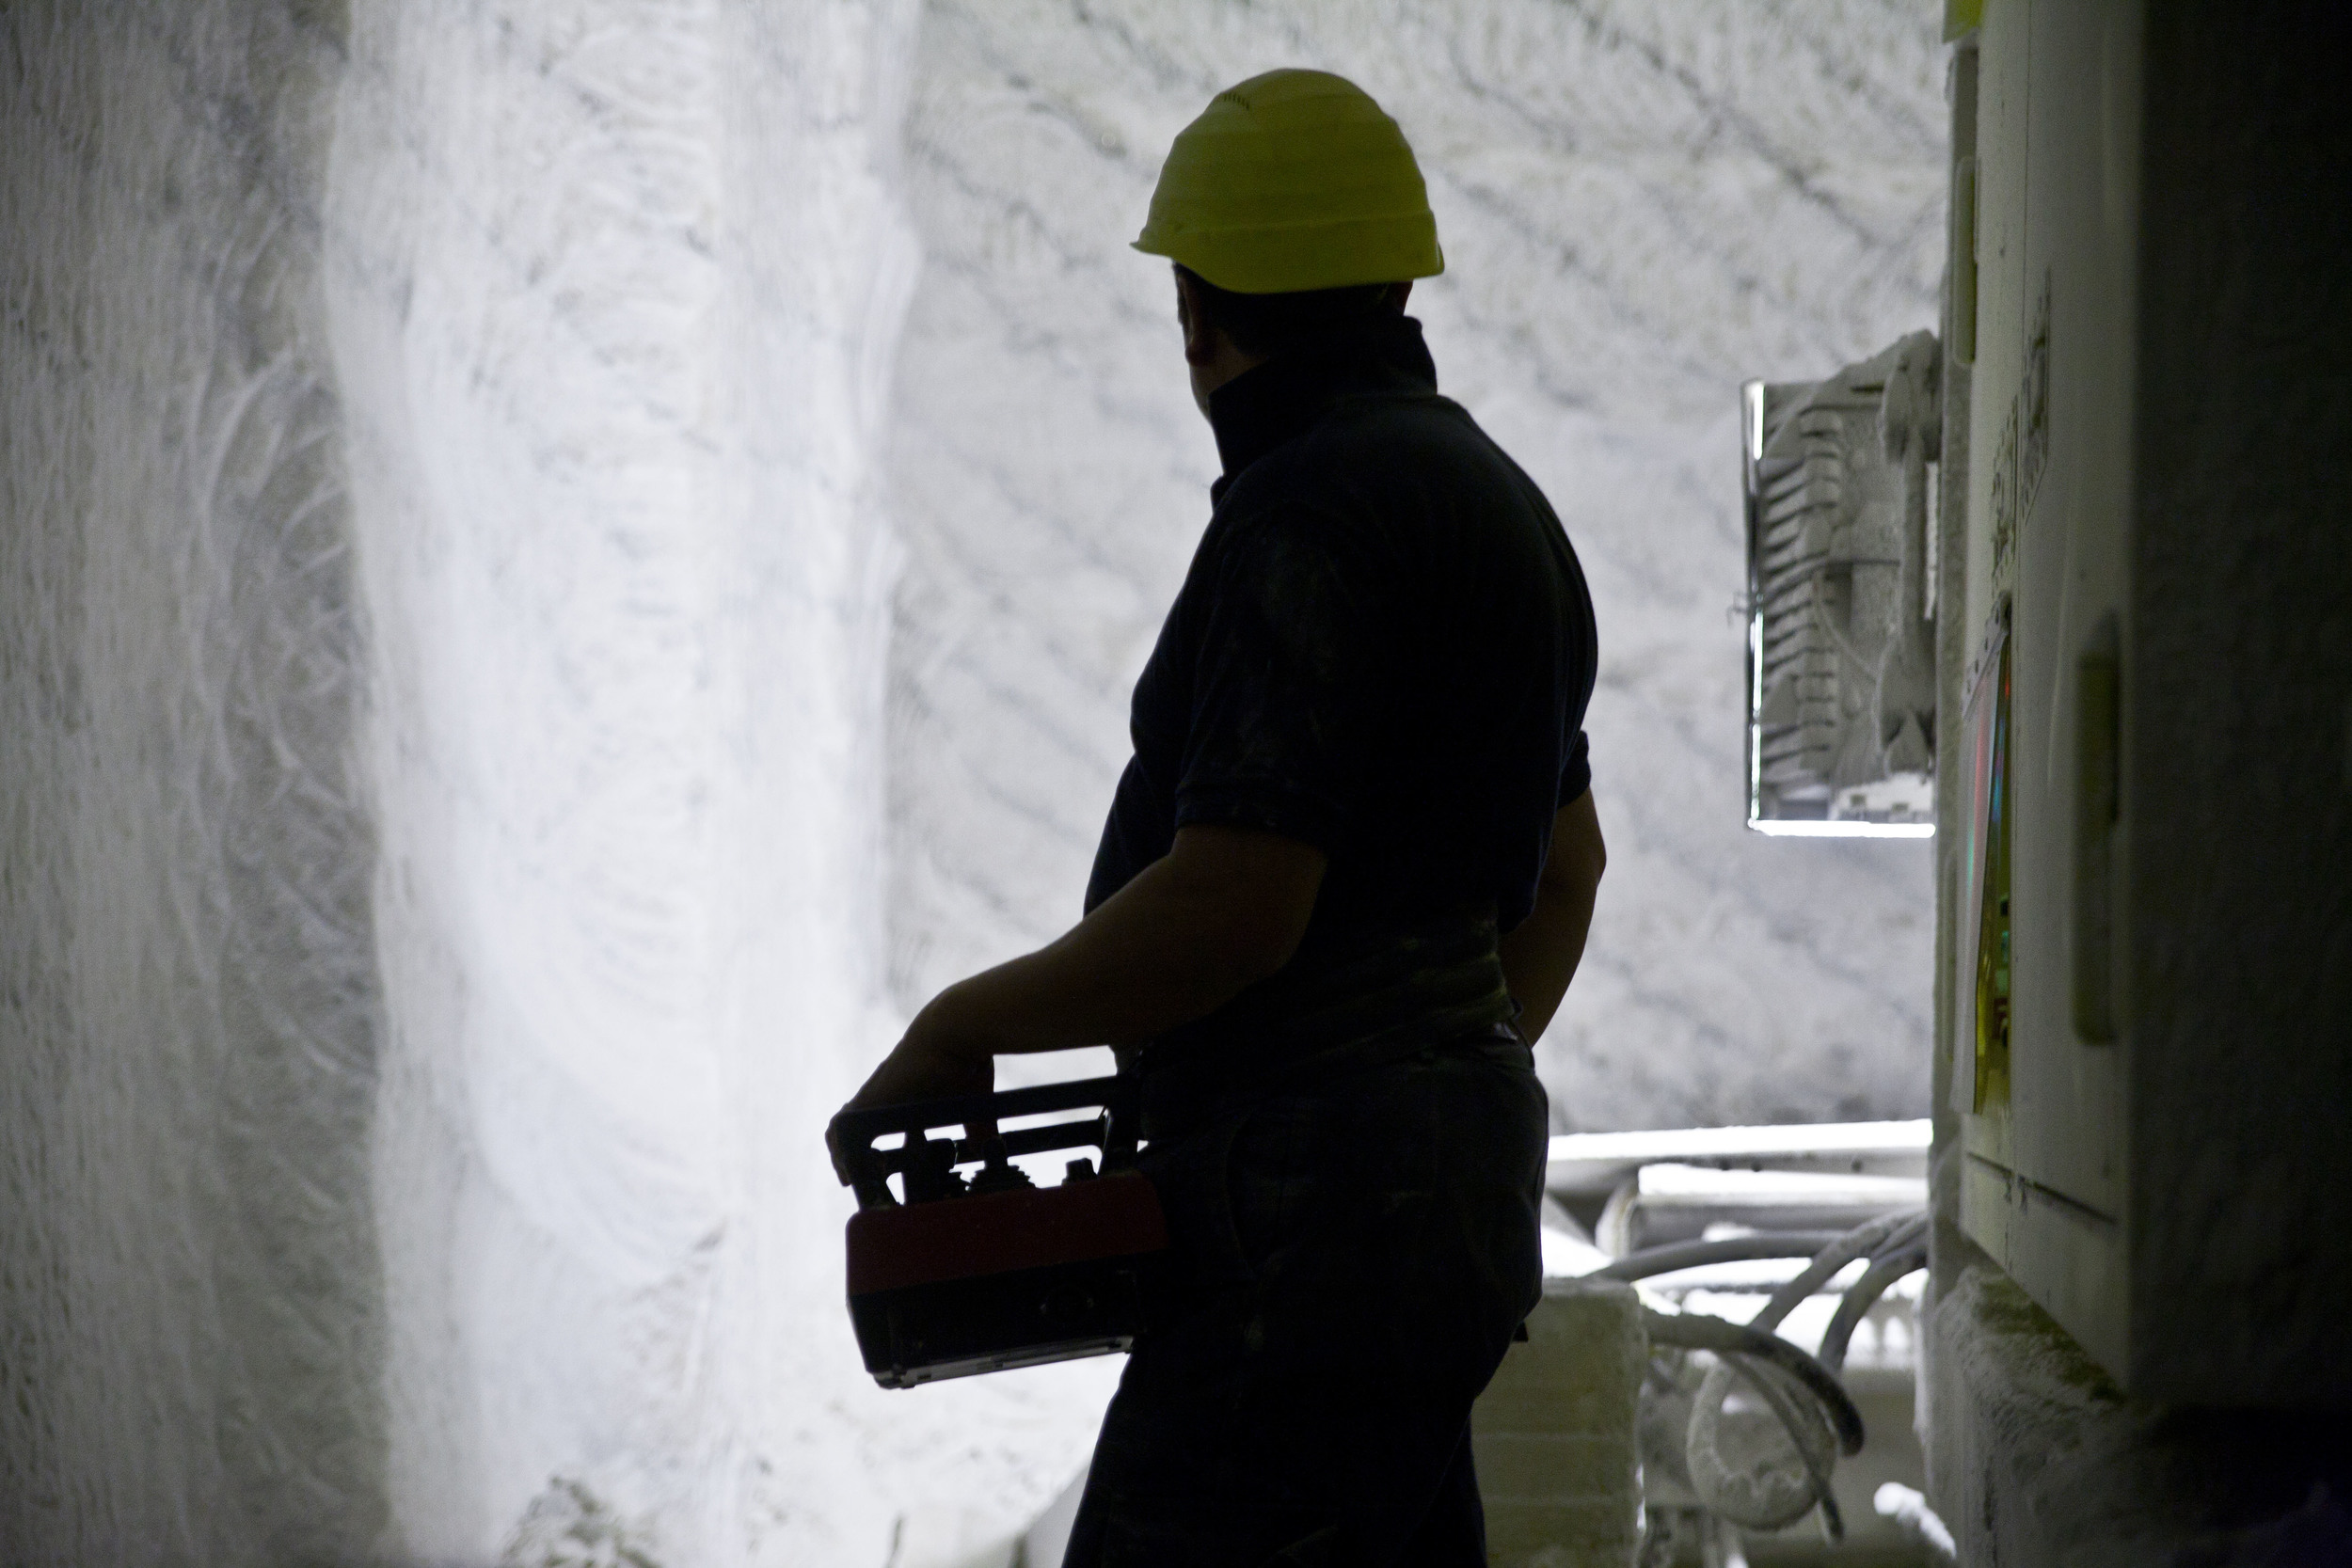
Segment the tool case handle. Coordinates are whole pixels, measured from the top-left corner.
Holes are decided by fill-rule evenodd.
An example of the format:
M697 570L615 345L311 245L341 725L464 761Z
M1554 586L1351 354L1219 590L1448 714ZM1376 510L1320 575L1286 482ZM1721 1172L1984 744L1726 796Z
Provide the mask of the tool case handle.
M927 1134L949 1124L964 1127L968 1136L953 1141L951 1165L1090 1145L1100 1149L1104 1171L1132 1164L1136 1151L1139 1090L1135 1079L1115 1075L979 1095L964 1096L846 1111L834 1117L833 1131L862 1208L885 1207L895 1203L885 1182L890 1175L905 1171L927 1154L935 1163L941 1157ZM1100 1108L1098 1117L1003 1132L993 1138L970 1135L975 1127L1014 1117L1091 1106ZM894 1132L906 1134L901 1148L874 1148L875 1140Z

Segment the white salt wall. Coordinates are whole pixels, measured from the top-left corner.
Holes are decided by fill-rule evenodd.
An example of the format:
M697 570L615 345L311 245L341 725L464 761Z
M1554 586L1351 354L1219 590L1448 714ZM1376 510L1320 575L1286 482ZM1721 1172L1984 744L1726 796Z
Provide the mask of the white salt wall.
M1075 1465L1107 1366L909 1397L878 1392L859 1370L839 1303L839 1193L818 1144L822 1120L895 1032L881 1005L880 720L892 548L871 466L916 250L889 192L913 11L885 4L422 6L384 2L331 21L272 5L9 8L4 22L7 354L0 357L6 970L0 1140L0 1561L15 1562L567 1561L927 1563L1015 1531Z
M1915 1097L1925 862L1915 847L1761 844L1738 832L1731 387L1743 374L1819 372L1928 317L1939 113L1930 18L1904 10L1322 5L914 8L913 0L127 0L0 8L0 1562L617 1561L958 1568L1001 1547L1076 1468L1116 1366L1103 1361L884 1396L859 1370L839 1300L840 1194L818 1152L820 1124L929 988L1066 925L1119 761L1125 693L1203 519L1213 451L1184 393L1161 268L1124 250L1166 141L1218 85L1276 63L1330 63L1381 93L1422 147L1455 272L1419 295L1446 380L1551 488L1594 575L1609 653L1593 721L1614 863L1592 966L1547 1058L1580 1124L1904 1109Z
M370 755L382 782L384 853L377 892L392 1018L374 1162L392 1322L390 1496L405 1549L421 1557L550 1561L565 1531L588 1528L669 1562L882 1561L898 1512L891 1475L860 1444L870 1428L939 1412L884 1403L859 1370L839 1304L839 1194L821 1155L822 1121L893 1033L880 1018L878 722L891 545L873 500L870 458L915 251L886 187L909 14L860 5L615 4L367 6L356 25L330 178L338 346L350 388L360 558L377 652Z
M376 647L369 755L381 784L383 856L376 890L390 1017L374 1167L391 1314L389 1496L403 1551L437 1560L558 1560L567 1531L629 1544L664 1563L940 1562L1022 1525L1076 1464L1112 1368L1075 1369L910 1396L877 1391L860 1368L841 1304L839 1226L849 1208L821 1154L821 1125L897 1033L882 997L881 718L893 544L874 474L898 332L919 257L891 190L914 11L887 5L550 4L366 6L356 23L330 174L331 298L349 400L359 556Z
M334 31L289 5L181 0L152 5L22 4L0 8L0 1561L13 1565L337 1562L367 1549L386 1524L382 1357L385 1314L370 1197L367 1138L384 1022L370 917L375 843L351 747L362 683L335 384L318 295L319 181L339 44Z
M1074 918L1103 812L1126 754L1125 701L1207 515L1215 448L1185 390L1166 265L1127 249L1170 137L1222 86L1279 64L1324 67L1353 76L1401 120L1428 174L1450 271L1415 291L1446 391L1465 403L1546 487L1579 548L1597 603L1604 657L1589 721L1611 865L1585 968L1541 1053L1564 1126L1594 1128L1923 1114L1932 906L1924 846L1761 840L1741 829L1741 631L1727 611L1741 584L1735 407L1741 379L1820 375L1936 318L1946 129L1938 8L1911 2L1759 6L1738 0L1563 6L1554 0L1312 0L1254 8L1201 0L931 0L924 14L908 135L908 195L929 259L902 346L889 473L907 552L892 659L893 991L910 1006L959 974L1056 934Z

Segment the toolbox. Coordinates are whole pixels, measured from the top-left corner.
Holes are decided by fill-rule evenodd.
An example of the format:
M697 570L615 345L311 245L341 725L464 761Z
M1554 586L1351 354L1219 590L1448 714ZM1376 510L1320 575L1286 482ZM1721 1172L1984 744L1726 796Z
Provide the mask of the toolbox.
M849 1307L866 1369L883 1387L901 1388L939 1380L1128 1350L1142 1326L1147 1301L1168 1257L1168 1234L1151 1180L1136 1169L1136 1088L1130 1079L1108 1077L982 1095L843 1112L833 1132L860 1206L847 1227ZM1060 1183L1041 1187L1011 1160L1017 1156L1091 1147L1096 1157L1070 1159ZM1095 1115L1005 1131L1003 1122L1085 1108Z

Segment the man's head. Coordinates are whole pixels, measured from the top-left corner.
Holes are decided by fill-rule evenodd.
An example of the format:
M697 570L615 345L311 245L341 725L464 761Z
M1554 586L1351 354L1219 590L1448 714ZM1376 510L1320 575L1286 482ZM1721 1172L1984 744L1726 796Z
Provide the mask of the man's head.
M1402 309L1411 281L1444 268L1422 178L1401 131L1369 96L1343 78L1319 71L1277 70L1224 90L1176 139L1154 191L1149 218L1134 246L1176 262L1180 311L1197 398L1248 368L1368 316Z
M1173 268L1177 288L1177 309L1196 400L1205 415L1209 394L1245 370L1378 316L1402 314L1412 288L1411 282L1361 284L1281 293L1244 294L1216 287L1179 261Z

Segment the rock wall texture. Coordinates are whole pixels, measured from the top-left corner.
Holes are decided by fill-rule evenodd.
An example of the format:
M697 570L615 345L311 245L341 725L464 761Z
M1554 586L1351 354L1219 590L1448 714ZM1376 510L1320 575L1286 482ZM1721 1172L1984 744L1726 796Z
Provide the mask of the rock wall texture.
M391 1020L374 1151L391 1329L389 1488L405 1550L431 1560L538 1561L576 1528L671 1562L761 1561L785 1549L853 1560L879 1554L887 1514L828 1405L857 1370L827 1286L839 1265L819 1131L873 1041L879 925L870 879L885 534L866 499L866 453L881 401L860 356L890 341L908 245L877 171L892 147L888 12L860 5L699 6L622 1L594 5L381 5L356 12L329 172L330 300L347 395L360 578L374 636L366 758L378 782L384 862L375 892Z
M358 1561L941 1562L1017 1530L1075 1467L1115 1368L1103 1362L894 1398L863 1376L839 1303L841 1195L818 1152L822 1120L896 1032L882 992L882 715L893 545L874 470L916 245L893 195L914 9L845 1L749 7L613 4L20 7L0 14L6 352L0 356L0 762L8 808L0 846L0 1558L11 1563Z
M2060 1328L1995 1267L1947 1250L1948 1267L1926 1325L1923 1420L1932 1425L1928 1465L1935 1506L1954 1535L1962 1563L2015 1568L2250 1568L2343 1562L2352 1551L2352 1458L2336 1412L2328 1409L2173 1408L2124 1395Z
M1924 948L1916 847L1763 845L1739 832L1732 388L1740 375L1826 371L1927 318L1940 144L1930 22L1896 8L1444 7L929 7L899 0L291 0L0 8L0 1560L25 1562L972 1563L1006 1544L1079 1465L1116 1365L1102 1361L885 1397L858 1370L838 1299L841 1196L816 1152L820 1124L926 987L1065 924L1121 751L1122 701L1203 517L1210 449L1174 370L1165 275L1124 250L1166 141L1218 85L1278 62L1330 63L1382 93L1423 146L1456 271L1423 295L1446 380L1549 486L1586 552L1612 649L1593 719L1615 864L1595 965L1546 1062L1575 1124L1872 1114L1909 1106Z
M321 180L341 38L315 8L265 4L10 6L0 17L0 1560L13 1563L335 1561L372 1544L384 1524L384 1306L367 1148L386 1026L370 888L379 851L352 744L364 680L338 395L320 296Z
M1562 1126L1591 1129L1925 1114L1931 936L1929 852L1917 844L1769 841L1743 831L1737 389L1743 378L1818 376L1935 320L1944 205L1944 55L1932 9L1908 6L1427 4L931 3L923 14L906 136L906 191L927 258L901 348L888 474L906 552L891 664L892 987L903 1006L1073 921L1103 813L1126 753L1125 701L1206 519L1216 453L1183 379L1166 265L1128 250L1168 140L1222 86L1280 64L1334 69L1361 83L1401 121L1427 173L1450 269L1415 293L1446 391L1465 404L1549 491L1585 562L1600 616L1603 659L1590 718L1599 809L1613 857L1585 970L1540 1053Z

